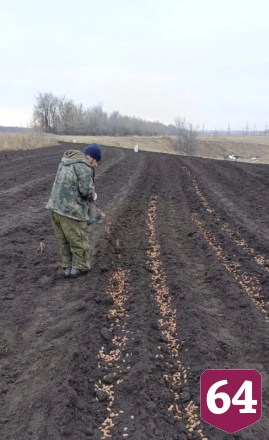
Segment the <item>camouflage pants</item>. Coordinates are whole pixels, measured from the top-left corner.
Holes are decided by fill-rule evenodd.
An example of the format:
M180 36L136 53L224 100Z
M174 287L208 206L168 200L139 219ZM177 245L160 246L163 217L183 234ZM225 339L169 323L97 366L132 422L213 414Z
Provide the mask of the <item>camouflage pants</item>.
M75 220L61 215L51 211L51 218L54 231L57 238L62 259L62 267L67 267L74 266L84 271L90 269L90 247L87 230L87 222Z

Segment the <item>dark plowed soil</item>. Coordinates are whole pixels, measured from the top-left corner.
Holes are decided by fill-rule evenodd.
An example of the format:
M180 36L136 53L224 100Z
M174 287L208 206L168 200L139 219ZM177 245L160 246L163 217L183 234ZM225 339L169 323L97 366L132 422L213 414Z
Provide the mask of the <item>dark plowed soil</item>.
M239 164L142 152L105 147L103 163L96 171L96 187L99 205L107 214L107 222L92 225L89 229L92 252L92 269L89 275L76 280L63 279L57 245L45 206L62 153L74 144L45 149L0 154L0 436L1 440L98 440L102 438L144 440L188 440L269 439L269 324L267 317L269 294L269 166ZM259 422L233 435L229 435L205 423L199 416L200 375L207 369L242 369L257 369L263 375L263 416ZM255 280L259 295L255 300L233 272L229 272L210 241L211 235L222 247L222 256L239 264L242 272ZM172 337L180 344L178 355L174 356L162 331L161 319L167 327L173 316L177 325ZM158 297L158 282L167 294L172 313L167 309L164 317ZM185 410L189 404L195 406L193 418L198 423L192 431ZM187 372L185 379L172 384L165 379L183 370ZM150 203L156 205L156 217L150 217ZM174 410L177 404L181 417L175 417Z

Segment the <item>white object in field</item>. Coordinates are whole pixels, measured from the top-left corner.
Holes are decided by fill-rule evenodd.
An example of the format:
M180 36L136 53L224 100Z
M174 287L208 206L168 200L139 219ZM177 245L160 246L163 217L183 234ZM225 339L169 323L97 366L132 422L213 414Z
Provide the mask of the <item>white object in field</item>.
M229 159L234 160L236 160L237 159L235 155L231 154L233 155L229 155Z
M77 143L77 140L75 139L73 139L73 143Z
M258 162L259 161L259 157L253 157L249 160L252 162Z
M134 152L137 153L138 153L139 149L138 144L134 147Z
M93 200L96 201L97 199L97 193L95 193Z

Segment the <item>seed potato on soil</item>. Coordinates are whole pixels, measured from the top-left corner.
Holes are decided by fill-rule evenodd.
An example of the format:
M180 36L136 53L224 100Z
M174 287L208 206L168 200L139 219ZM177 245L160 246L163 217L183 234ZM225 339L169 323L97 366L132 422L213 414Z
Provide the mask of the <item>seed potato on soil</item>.
M229 163L222 161L177 156L104 147L103 162L96 170L96 184L99 207L107 213L106 220L89 227L92 255L92 270L84 279L63 279L58 249L45 205L63 152L74 147L73 143L60 146L28 151L0 153L0 238L1 260L0 285L0 438L4 440L98 440L105 439L156 440L268 440L269 424L269 325L267 321L269 293L269 276L267 264L269 260L269 166ZM207 369L241 369L257 369L263 375L263 416L257 423L232 435L212 427L200 418L200 376Z

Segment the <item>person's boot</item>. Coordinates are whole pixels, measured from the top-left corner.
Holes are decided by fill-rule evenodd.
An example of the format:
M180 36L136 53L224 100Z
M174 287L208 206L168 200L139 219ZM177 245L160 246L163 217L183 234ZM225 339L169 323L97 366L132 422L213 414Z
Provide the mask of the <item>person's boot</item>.
M71 272L72 268L71 266L69 267L65 267L64 270L64 277L68 278L69 277L70 277Z
M80 276L85 275L88 273L88 270L84 271L78 268L73 266L71 270L70 275L71 277L76 278Z

